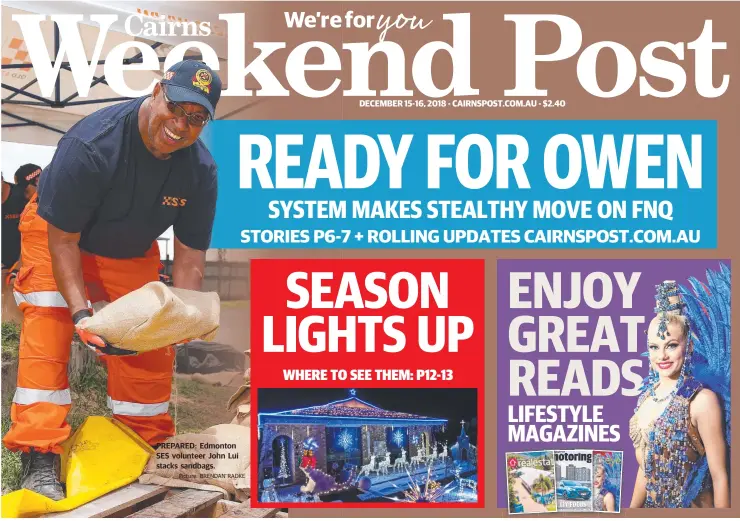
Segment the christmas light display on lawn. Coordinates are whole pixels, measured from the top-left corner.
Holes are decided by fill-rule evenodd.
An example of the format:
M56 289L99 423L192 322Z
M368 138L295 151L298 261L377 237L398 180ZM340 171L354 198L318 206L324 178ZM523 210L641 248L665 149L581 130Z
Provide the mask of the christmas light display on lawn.
M304 468L316 468L316 459L315 452L319 446L318 442L316 441L314 437L309 437L303 441L303 455L300 466Z
M432 470L429 466L424 479L423 477L419 482L414 477L407 469L406 472L408 480L406 488L402 488L393 483L390 485L398 491L394 494L403 493L403 498L398 498L388 494L381 494L370 490L366 491L377 497L387 499L394 502L415 503L431 503L440 502L442 497L450 491L454 486L454 482L451 482L444 486L432 478Z
M354 483L356 477L354 471L350 471L348 478L345 482L337 482L336 477L328 474L318 469L305 469L301 468L307 479L307 483L299 488L301 492L310 496L318 497L339 492L343 492L355 487Z

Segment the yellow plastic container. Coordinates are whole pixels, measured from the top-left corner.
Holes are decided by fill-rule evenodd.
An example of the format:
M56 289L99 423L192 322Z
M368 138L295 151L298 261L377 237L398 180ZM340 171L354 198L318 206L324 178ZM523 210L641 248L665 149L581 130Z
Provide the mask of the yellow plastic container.
M61 481L66 484L67 497L59 501L55 501L25 489L13 492L2 497L2 517L36 517L47 513L69 511L137 480L142 473L149 459L154 453L153 449L128 427L114 419L94 416L88 418L67 441L62 444L63 452L61 459Z

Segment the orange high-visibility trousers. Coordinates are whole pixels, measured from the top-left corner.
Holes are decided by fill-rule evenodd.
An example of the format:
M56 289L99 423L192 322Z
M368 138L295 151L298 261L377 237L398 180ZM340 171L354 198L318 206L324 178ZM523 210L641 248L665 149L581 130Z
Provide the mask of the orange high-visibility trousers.
M67 367L74 330L70 315L63 297L58 291L53 275L48 247L47 223L37 215L38 200L34 194L21 215L19 227L21 234L21 266L14 287L14 297L23 315L19 350L17 385L11 408L12 426L3 441L8 449L27 451L30 447L42 452L61 452L59 444L70 436L71 428L65 419L72 404L67 373Z
M174 422L168 412L176 348L169 346L164 348L131 356L105 355L101 357L105 362L108 370L108 405L114 417L129 426L151 445L158 444L175 434ZM159 280L160 253L156 241L144 257L129 259L113 259L82 253L83 271L88 297L91 302L106 301L111 302L150 282Z
M19 352L18 384L11 409L12 427L2 441L9 450L27 450L31 448L41 452L61 452L60 443L68 438L71 430L66 420L71 404L67 367L74 328L65 302L54 281L48 247L47 223L36 214L37 204L34 197L21 218L22 246L22 267L17 278L14 295L24 315ZM100 356L108 370L108 405L114 417L129 426L152 446L175 434L174 424L168 412L175 350L169 347L133 356L122 357L107 355ZM156 241L143 258L113 259L82 253L83 271L89 301L96 302L103 300L110 302L152 281L158 280L159 251Z

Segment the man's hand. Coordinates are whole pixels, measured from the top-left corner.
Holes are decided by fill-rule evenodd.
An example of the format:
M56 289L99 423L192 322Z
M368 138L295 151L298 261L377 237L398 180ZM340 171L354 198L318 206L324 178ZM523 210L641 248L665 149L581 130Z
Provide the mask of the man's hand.
M119 356L136 355L136 352L115 347L98 335L89 332L84 329L86 323L92 316L90 309L84 309L74 314L73 319L76 332L83 343L96 352L96 354L114 355Z
M206 252L188 247L175 237L174 242L174 257L172 277L174 287L178 288L201 291L202 287L202 281L205 271L205 262Z

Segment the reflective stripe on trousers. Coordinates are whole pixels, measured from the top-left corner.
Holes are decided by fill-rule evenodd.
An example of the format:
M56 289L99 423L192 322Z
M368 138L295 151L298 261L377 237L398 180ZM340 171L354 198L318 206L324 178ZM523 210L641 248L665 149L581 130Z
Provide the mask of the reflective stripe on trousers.
M41 390L17 387L15 393L13 402L20 405L29 405L42 402L60 405L71 405L72 402L69 388L61 390Z
M154 416L168 412L169 405L169 401L159 403L147 404L121 401L115 400L108 396L107 401L108 406L115 415L134 416L141 416L143 417Z
M53 307L68 308L67 304L60 292L56 291L42 291L27 293L13 292L16 304L20 306L24 302L33 306L42 307Z

